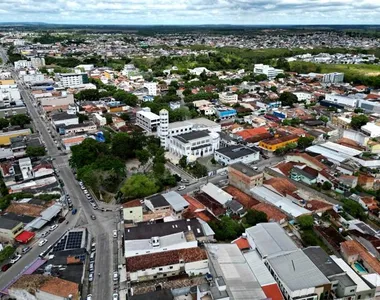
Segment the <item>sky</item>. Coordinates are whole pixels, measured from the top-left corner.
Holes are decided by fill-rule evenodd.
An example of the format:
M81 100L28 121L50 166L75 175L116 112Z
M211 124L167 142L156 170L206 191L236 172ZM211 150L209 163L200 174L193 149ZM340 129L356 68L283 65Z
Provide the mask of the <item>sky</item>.
M143 25L159 24L166 25L191 25L214 24L259 25L304 24L380 24L380 0L107 0L9 0L1 1L0 12L0 22L43 22L59 24L110 24Z

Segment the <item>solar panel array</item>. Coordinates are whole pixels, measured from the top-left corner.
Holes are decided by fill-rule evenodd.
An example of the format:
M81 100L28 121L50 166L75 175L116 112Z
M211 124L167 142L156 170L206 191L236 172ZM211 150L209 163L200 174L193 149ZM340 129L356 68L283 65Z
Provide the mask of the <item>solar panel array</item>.
M69 232L66 247L66 249L77 249L81 248L81 247L83 232Z
M63 251L65 248L67 238L66 234L53 248L53 252Z

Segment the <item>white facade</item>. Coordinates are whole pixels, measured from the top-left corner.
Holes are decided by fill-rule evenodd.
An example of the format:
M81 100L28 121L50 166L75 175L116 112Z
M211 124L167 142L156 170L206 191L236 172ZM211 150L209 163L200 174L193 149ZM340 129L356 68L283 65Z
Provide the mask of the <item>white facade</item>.
M255 64L254 67L254 71L253 71L255 75L259 75L261 74L265 75L271 80L275 78L278 74L283 74L284 72L283 70L274 68L268 65L259 64Z
M148 95L157 96L157 83L155 82L145 82L143 86L148 89Z
M63 106L71 104L74 104L74 95L72 94L67 94L65 91L62 96L58 97L50 97L42 98L39 100L42 106Z
M45 80L43 79L45 79L43 74L25 74L23 77L23 81L26 82L33 82L31 83L37 82L41 82Z
M14 64L16 70L18 69L27 68L31 68L32 66L32 65L31 61L23 60L18 60L20 61L15 61Z
M311 99L312 99L312 95L311 93L303 92L294 92L294 95L296 95L299 102L304 101L306 101L307 104L309 104Z
M167 139L169 132L168 134L169 122L169 114L167 110L166 109L162 109L159 113L160 119L160 123L158 129L158 135L160 138L161 146L165 148L166 148Z
M156 132L157 128L160 124L160 120L161 120L160 116L157 115L151 112L149 108L143 108L142 110L137 112L136 115L136 125L137 125L145 130L145 131L150 132Z
M0 101L8 102L13 101L17 101L21 100L21 96L16 84L12 85L0 85Z
M354 108L357 107L359 99L345 96L341 96L336 94L326 94L325 96L325 100L332 103L340 105L347 106Z
M63 87L72 87L79 86L83 85L83 74L81 73L68 73L64 74L60 74L59 76L61 83Z
M98 113L94 113L92 117L93 122L99 126L103 126L106 125L106 118L101 115Z
M193 159L205 156L212 155L215 150L219 149L219 143L220 141L219 134L211 133L204 131L200 131L198 132L193 132L176 136L170 138L168 147L170 152L174 155L179 157L186 156Z
M238 101L238 95L236 94L231 93L227 92L224 92L219 94L219 98L220 102L225 103L237 103Z
M259 152L260 151L254 151L247 147L237 145L233 145L233 146L226 147L215 151L214 155L214 159L218 162L224 165L230 165L235 163L240 162L248 164L258 160L260 159Z
M369 137L374 138L379 137L380 135L380 126L378 124L372 123L367 123L367 124L361 127L361 131L362 131L368 135Z
M324 74L322 82L323 81L325 83L343 83L344 77L344 73L339 73L335 72L335 73Z
M43 66L45 66L45 60L44 58L36 57L32 57L31 60L31 64L33 68L39 68Z

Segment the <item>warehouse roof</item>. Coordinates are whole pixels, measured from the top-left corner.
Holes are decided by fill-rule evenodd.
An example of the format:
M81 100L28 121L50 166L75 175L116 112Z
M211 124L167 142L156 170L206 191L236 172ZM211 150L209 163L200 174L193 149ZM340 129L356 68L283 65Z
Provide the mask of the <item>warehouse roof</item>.
M257 151L255 151L248 147L239 145L234 145L222 148L221 148L215 151L216 152L228 157L228 158L233 159L239 158L245 156L257 153Z
M213 183L210 182L201 188L202 193L203 192L221 204L224 205L229 201L231 201L233 197L229 194L213 184Z
M303 249L304 252L309 258L319 269L326 277L332 276L333 275L344 274L344 272L330 257L321 247L317 246L312 246L307 248Z
M286 233L282 227L277 223L261 223L246 229L247 235L251 237L254 243L256 248L262 257L267 257L274 256L294 251L298 249L296 245Z
M275 257L269 258L268 261L272 268L280 279L290 290L295 291L330 284L330 282L325 276L314 264L303 251L299 249L300 250L295 251Z
M208 131L207 131L201 130L203 131L195 131L188 133L183 134L173 137L179 140L184 143L188 143L193 140L203 138L209 136L209 135Z
M3 217L0 216L0 228L4 229L8 229L10 230L14 228L20 224L22 224L23 223L17 220L10 219Z

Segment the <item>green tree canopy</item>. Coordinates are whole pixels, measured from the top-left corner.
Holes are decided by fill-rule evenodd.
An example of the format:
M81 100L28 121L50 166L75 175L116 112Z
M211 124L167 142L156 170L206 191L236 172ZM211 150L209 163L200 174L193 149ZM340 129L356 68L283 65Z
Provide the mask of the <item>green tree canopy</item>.
M313 216L309 215L304 215L297 218L297 221L301 229L304 230L311 229L313 226L314 221Z
M127 92L123 90L117 90L113 95L113 96L117 102L118 101L125 103L126 105L133 106L133 107L136 106L138 99L139 98L135 95Z
M332 184L330 182L326 181L324 183L323 181L322 188L324 190L331 190L332 186Z
M10 118L10 122L12 126L19 126L23 129L26 124L30 124L30 120L29 116L22 114L17 114L19 115L15 115Z
M227 216L223 216L220 220L221 221L213 221L209 223L209 224L215 233L215 238L219 241L230 241L235 239L239 237L244 231L244 227L237 221Z
M109 152L106 144L97 142L93 139L87 137L80 145L76 145L71 148L72 155L70 159L70 163L73 167L80 168L93 163L98 157L106 154Z
M302 137L302 136L298 139L297 146L298 148L303 149L303 150L312 145L314 138L310 136L308 136Z
M46 151L44 147L40 146L28 146L26 149L26 155L30 157L39 157L44 156L46 155Z
M369 120L368 116L367 116L363 114L359 114L361 115L353 116L351 119L351 127L356 130L358 130L363 126L367 124Z
M259 223L265 223L268 221L267 216L264 212L258 211L253 209L249 209L246 214L245 217L245 223L250 226L254 226Z
M288 106L293 107L293 104L298 102L298 100L297 96L290 92L284 91L286 92L281 93L279 99L280 103L281 101L282 106Z
M179 164L181 168L186 169L187 165L187 156L182 156L180 160L179 159Z
M8 127L9 125L9 120L4 118L0 118L0 130L1 130Z
M145 197L152 194L156 193L158 190L158 188L154 180L147 176L142 174L137 174L130 177L129 177L121 189L122 192L126 197L127 198L131 199Z
M328 117L324 116L323 116L319 117L318 121L319 120L325 123L325 124L329 121Z

